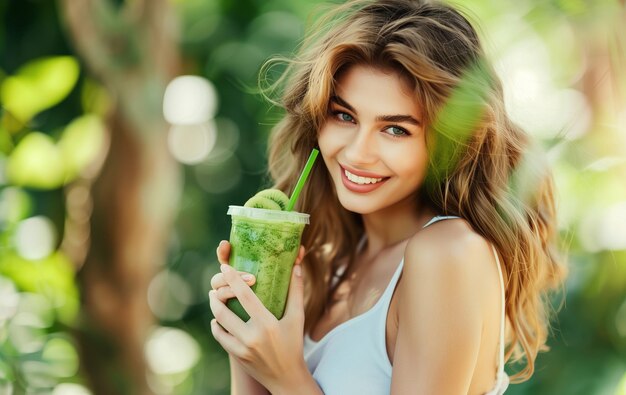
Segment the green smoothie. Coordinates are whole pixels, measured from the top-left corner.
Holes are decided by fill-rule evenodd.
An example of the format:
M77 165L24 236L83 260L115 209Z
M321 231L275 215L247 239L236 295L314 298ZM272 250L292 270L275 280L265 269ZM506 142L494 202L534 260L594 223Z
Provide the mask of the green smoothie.
M291 276L292 268L298 254L302 232L305 225L309 223L309 214L236 206L229 206L228 214L232 216L232 223L230 237L231 248L230 259L230 265L237 270L247 272L256 276L256 282L251 288L267 309L279 319L283 317ZM245 322L250 318L237 299L233 298L227 302L227 306Z

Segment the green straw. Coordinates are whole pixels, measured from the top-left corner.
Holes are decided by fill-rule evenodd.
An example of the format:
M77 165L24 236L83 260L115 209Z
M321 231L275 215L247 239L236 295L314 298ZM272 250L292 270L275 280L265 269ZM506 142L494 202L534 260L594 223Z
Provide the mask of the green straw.
M294 206L303 187L308 177L314 163L320 151L314 148L311 153L301 174L287 206L286 211L292 211Z

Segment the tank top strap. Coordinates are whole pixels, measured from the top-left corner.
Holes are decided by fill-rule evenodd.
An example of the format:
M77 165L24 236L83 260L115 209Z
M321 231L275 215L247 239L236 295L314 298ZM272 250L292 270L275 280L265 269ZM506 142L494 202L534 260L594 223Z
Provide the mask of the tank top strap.
M442 216L444 215L440 216L435 216L428 221L422 228L425 228L433 224L442 220L448 219L452 219L461 218L457 216L451 216L453 215L447 216Z
M398 282L403 269L404 262L404 258L402 258L389 282L379 300L375 305L380 305L385 306L388 308L395 289Z
M491 243L492 250L494 254L497 265L499 275L501 296L501 303L500 326L499 355L498 377L498 381L499 381L504 372L504 367L505 363L504 359L505 349L505 318L506 314L505 305L505 295L504 280L502 272L500 259L495 246Z

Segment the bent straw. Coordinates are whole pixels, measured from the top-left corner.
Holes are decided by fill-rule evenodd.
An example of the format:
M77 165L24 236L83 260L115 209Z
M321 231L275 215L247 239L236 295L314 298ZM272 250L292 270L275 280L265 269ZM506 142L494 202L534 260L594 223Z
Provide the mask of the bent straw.
M286 211L292 211L294 206L303 187L308 177L314 163L320 151L314 148L311 153L299 178L287 206Z

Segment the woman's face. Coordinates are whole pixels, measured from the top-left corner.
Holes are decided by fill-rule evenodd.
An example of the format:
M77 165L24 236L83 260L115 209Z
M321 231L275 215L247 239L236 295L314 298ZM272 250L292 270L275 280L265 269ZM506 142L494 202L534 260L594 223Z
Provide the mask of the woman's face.
M388 208L412 198L424 180L428 158L421 107L409 86L397 73L362 65L354 65L339 76L336 87L336 96L332 97L328 110L328 116L318 135L318 141L321 153L332 178L340 202L347 210L362 214L372 213Z

